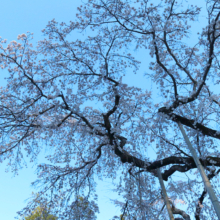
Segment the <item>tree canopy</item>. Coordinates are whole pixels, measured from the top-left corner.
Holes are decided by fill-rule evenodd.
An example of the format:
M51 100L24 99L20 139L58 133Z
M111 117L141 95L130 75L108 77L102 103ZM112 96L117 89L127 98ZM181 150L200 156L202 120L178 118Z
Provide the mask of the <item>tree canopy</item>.
M178 123L183 125L204 169L213 186L215 192L219 198L219 186L220 159L219 146L220 132L219 128L220 100L219 91L220 73L219 51L220 41L220 4L218 0L206 0L199 3L206 3L206 9L187 1L169 0L154 1L148 0L89 0L79 7L77 16L68 23L58 23L55 19L49 22L43 32L45 36L35 48L31 43L32 33L18 35L18 40L8 43L2 37L0 48L0 66L8 71L7 86L1 88L0 111L1 161L8 160L12 171L16 172L23 161L23 157L29 157L31 161L35 161L39 153L44 149L48 149L46 158L48 163L38 165L38 178L33 185L40 187L39 194L50 206L58 219L68 219L74 215L80 219L96 219L95 215L98 211L96 189L97 179L112 178L116 192L123 196L124 201L115 201L115 205L120 206L123 214L115 219L167 219L156 170L160 168L162 177L166 184L167 193L170 198L173 214L177 218L213 219L217 218L199 173L197 172L196 165L179 129ZM199 23L201 27L198 33L191 26L205 17L205 22ZM145 80L146 88L134 85L130 77L136 81ZM24 210L33 210L37 203L33 199ZM141 70L140 53L144 63L145 74ZM187 205L185 210L177 207L179 202ZM87 213L80 217L77 213ZM188 40L193 37L193 44ZM201 10L206 14L201 15Z

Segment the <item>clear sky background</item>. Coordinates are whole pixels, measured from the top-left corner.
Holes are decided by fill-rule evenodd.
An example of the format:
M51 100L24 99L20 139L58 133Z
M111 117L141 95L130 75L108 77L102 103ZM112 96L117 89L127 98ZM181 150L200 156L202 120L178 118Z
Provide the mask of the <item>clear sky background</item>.
M81 4L80 0L9 0L1 2L0 25L0 36L9 41L16 40L18 35L29 31L34 33L34 42L36 42L44 37L41 32L45 27L49 21L55 18L58 23L62 21L67 22L75 19L76 8ZM6 163L0 164L0 220L13 220L16 215L16 212L22 209L26 205L25 201L31 194L34 190L30 185L37 177L35 173L36 166L33 164L28 164L28 168L24 168L19 171L19 175L14 177L12 173L5 173ZM111 179L98 183L98 189L100 214L98 216L98 220L105 220L109 219L115 215L120 215L120 211L119 208L115 208L113 204L109 200L117 197L118 196L111 191ZM145 66L141 68L139 74L134 77L130 76L129 81L143 88L148 89L152 88L152 85L149 80L143 79L143 73L147 71L146 64L150 61L150 57L146 53L141 55L141 51L137 51L138 55L144 62ZM0 86L4 86L5 84L4 78L8 72L0 70ZM194 0L191 2L196 4L200 0ZM189 39L193 43L194 39ZM196 23L198 29L198 22L197 24ZM194 29L195 31L196 25Z

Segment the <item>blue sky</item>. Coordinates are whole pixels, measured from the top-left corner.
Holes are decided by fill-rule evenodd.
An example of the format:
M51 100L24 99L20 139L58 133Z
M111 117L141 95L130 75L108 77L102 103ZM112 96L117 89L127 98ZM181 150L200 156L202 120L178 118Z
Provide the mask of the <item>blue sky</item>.
M41 31L46 26L48 21L54 19L60 22L62 21L67 22L75 18L76 9L82 1L78 0L14 0L8 0L1 4L0 23L0 36L9 42L17 39L17 35L29 31L34 33L34 42L42 39L43 37ZM12 173L5 173L6 163L0 164L0 215L2 220L12 220L16 216L16 212L23 208L25 205L25 200L32 194L30 193L35 190L29 186L36 179L35 170L36 166L32 164L28 164L28 168L24 168L19 171L19 175L14 177ZM110 203L110 198L114 198L117 196L111 190L111 180L106 180L102 182L99 182L98 187L100 214L97 220L104 220L109 219L115 215L119 215L121 211ZM133 83L138 83L139 86L143 88L148 88L152 86L149 82L147 86L146 80L141 80L140 75L134 78L130 77L128 80ZM4 79L6 72L4 71L0 71L0 87L5 85ZM140 68L140 74L142 75L148 69L144 68ZM139 57L144 57L146 64L146 54L141 56L141 52L139 50ZM199 2L199 0L194 0L193 3ZM193 42L193 39L189 39Z
M42 39L43 37L41 30L45 28L49 20L55 19L59 22L63 21L67 22L74 19L77 7L80 5L81 1L77 0L30 0L8 0L1 4L0 23L0 36L9 41L16 40L18 35L29 31L34 33L34 42ZM25 205L25 200L32 194L30 193L35 190L29 185L36 179L35 170L36 166L32 164L28 164L28 168L24 168L20 170L18 175L14 177L11 172L5 173L6 166L5 162L0 165L0 214L0 219L5 220L12 220L16 216L16 212L22 209ZM109 219L115 215L120 215L120 210L114 207L108 200L116 196L110 189L111 185L110 180L106 180L98 184L98 193L100 197L99 203L100 207L100 213L98 220ZM8 72L5 71L0 71L0 86L4 86L5 84L4 78Z

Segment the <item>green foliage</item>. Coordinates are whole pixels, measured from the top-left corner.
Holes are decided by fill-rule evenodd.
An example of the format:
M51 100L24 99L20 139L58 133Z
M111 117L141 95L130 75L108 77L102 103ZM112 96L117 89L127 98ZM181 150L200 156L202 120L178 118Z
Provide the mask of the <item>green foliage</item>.
M39 206L32 212L32 214L31 215L24 218L24 220L57 220L58 218L51 214L49 214L49 213L46 209Z
M125 220L125 218L121 216L123 216L121 213L120 218L120 220Z

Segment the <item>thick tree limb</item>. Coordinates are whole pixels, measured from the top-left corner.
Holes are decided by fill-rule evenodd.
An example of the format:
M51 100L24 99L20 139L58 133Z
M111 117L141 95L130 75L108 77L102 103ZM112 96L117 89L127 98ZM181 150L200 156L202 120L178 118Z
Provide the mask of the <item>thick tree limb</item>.
M182 210L178 209L174 207L173 212L173 214L178 214L182 216L185 220L190 220L190 216L187 214ZM175 219L177 219L176 217Z
M183 210L176 208L172 201L170 201L170 202L172 206L172 210L173 214L178 214L182 216L183 218L183 219L187 220L191 220L190 216L185 212ZM182 220L182 218L175 218L175 220Z
M171 112L166 108L164 107L159 109L159 112L163 113L169 116L172 121L176 122L180 122L180 123L189 127L195 130L197 130L204 134L205 135L218 139L220 139L220 132L216 130L209 128L205 126L200 123L199 123L194 120L183 117Z
M131 163L135 166L143 169L146 171L150 172L154 175L156 176L155 170L162 167L169 165L174 165L169 168L169 169L164 171L162 175L163 180L167 181L169 176L170 176L175 172L177 171L182 172L186 172L191 169L196 168L196 165L192 157L189 158L185 157L177 157L173 156L158 160L150 163L150 162L146 163L146 162L134 156L133 156L123 149L119 149L119 147L115 145L115 154L121 158L122 163ZM205 159L200 159L201 164L208 166L212 166L213 164L216 166L220 167L220 158L216 157L208 157Z

